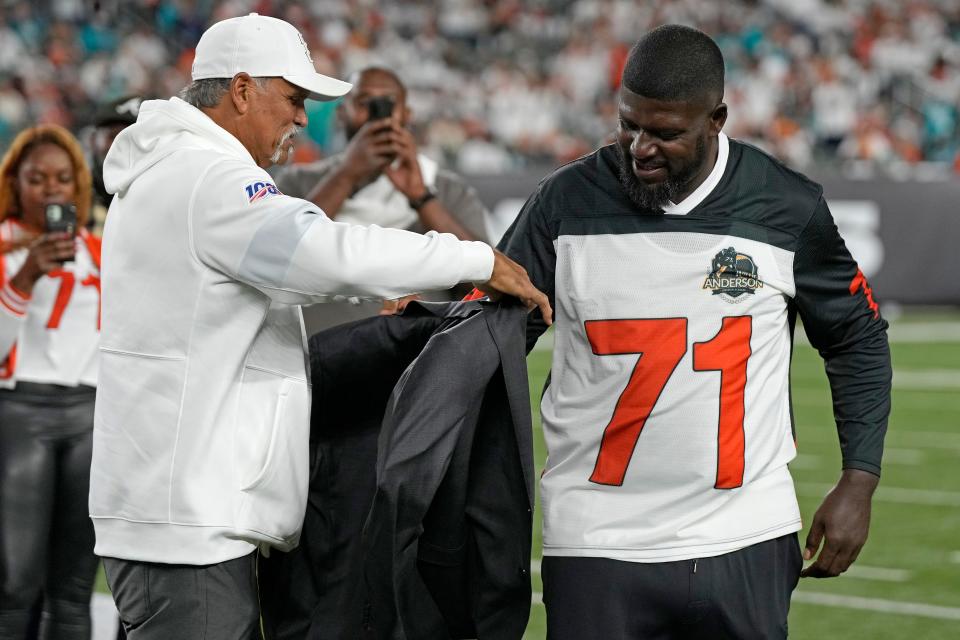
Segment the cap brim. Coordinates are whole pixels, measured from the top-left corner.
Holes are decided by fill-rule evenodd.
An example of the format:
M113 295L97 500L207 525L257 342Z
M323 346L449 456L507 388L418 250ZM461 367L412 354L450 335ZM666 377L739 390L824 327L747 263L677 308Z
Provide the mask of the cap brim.
M346 82L317 73L310 74L298 74L281 76L286 80L294 85L310 92L308 99L323 101L329 101L334 100L348 93L354 86L350 83Z

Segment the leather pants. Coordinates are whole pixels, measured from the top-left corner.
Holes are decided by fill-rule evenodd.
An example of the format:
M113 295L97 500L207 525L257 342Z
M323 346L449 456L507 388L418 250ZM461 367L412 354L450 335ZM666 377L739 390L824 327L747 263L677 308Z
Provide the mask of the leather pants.
M0 639L20 640L26 637L34 604L41 602L39 639L89 640L91 631L90 602L98 561L93 553L94 533L88 514L88 499L95 390L90 387L75 387L19 382L15 390L0 390Z

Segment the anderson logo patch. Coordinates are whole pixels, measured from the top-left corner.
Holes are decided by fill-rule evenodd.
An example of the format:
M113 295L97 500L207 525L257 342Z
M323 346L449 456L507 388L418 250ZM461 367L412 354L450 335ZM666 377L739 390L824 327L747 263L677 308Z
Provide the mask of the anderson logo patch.
M245 186L245 190L249 203L253 203L271 196L282 195L274 184L267 182L258 181Z
M712 270L705 280L702 288L711 290L713 295L720 295L729 302L739 302L747 298L740 298L745 294L754 294L756 290L763 287L763 282L759 280L757 267L752 257L737 251L731 246L720 251L714 258L712 262Z

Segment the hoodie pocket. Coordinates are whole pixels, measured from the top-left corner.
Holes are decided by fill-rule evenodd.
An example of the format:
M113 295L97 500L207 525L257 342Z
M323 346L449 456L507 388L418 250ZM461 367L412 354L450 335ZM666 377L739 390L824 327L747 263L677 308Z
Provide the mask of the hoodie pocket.
M254 537L282 548L294 545L304 516L308 479L309 389L305 381L287 377L258 369L246 368L238 409L234 448L237 473L237 489L239 494L236 517L238 527L254 533Z
M252 452L254 460L258 454L262 452L263 460L252 479L240 487L242 491L254 490L262 484L269 468L276 448L276 441L279 430L283 428L282 424L289 393L290 384L288 379L284 379L275 404L273 419L267 432L268 436L268 442L265 447L259 447Z
M181 358L144 355L101 348L99 380L95 411L95 425L91 468L90 511L93 516L117 517L137 521L167 522L170 517L170 481L176 446L186 362Z

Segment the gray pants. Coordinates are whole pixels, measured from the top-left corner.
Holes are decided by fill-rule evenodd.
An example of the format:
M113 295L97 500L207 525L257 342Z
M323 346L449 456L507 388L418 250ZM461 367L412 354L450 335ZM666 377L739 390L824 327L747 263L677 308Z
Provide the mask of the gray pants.
M204 566L159 564L103 557L105 573L129 640L257 640L261 639L256 576L256 553L236 559Z

